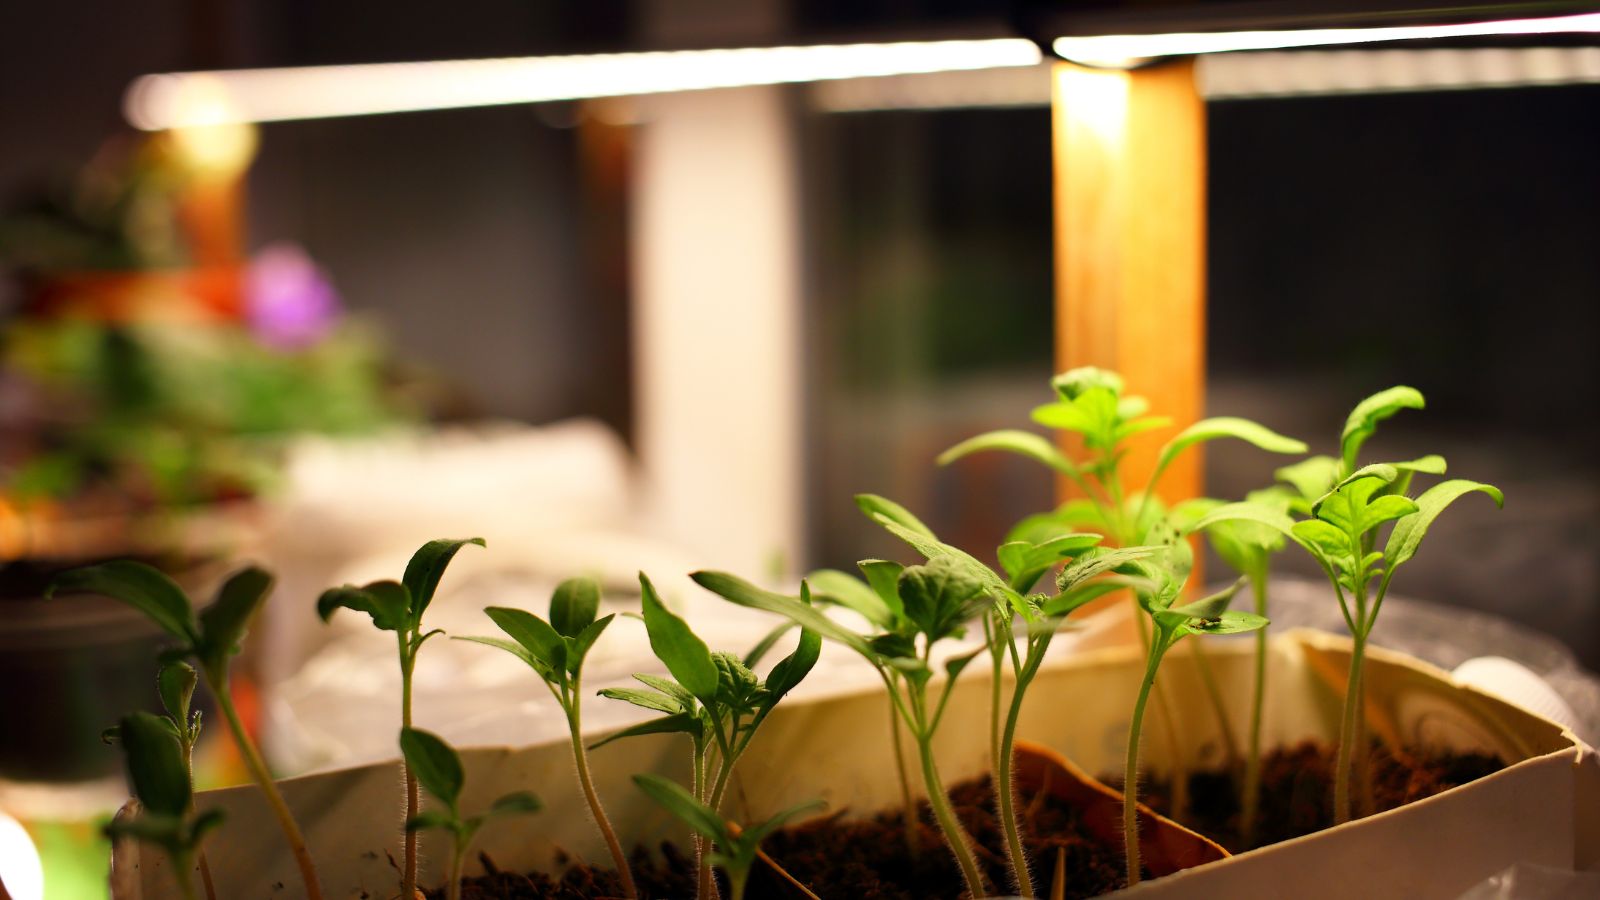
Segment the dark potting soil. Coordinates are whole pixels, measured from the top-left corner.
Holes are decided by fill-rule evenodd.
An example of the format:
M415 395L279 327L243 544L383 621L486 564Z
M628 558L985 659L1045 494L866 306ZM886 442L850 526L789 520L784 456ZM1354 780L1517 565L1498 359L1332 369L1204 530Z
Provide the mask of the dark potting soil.
M1254 847L1280 842L1331 826L1335 747L1308 741L1269 752L1263 759L1261 804ZM1370 793L1357 781L1352 784L1352 795L1358 814L1369 815L1426 798L1501 770L1506 765L1495 756L1474 753L1464 754L1434 750L1409 750L1399 753L1374 742L1368 761ZM1237 853L1248 849L1240 834L1238 786L1233 774L1225 772L1191 773L1189 807L1181 822ZM1170 812L1170 783L1152 779L1140 798L1159 812Z
M902 814L897 810L858 820L848 819L849 809L775 833L763 843L764 852L823 900L955 900L965 893L962 879L925 802L916 824L920 851L914 858L907 850ZM1035 887L1043 894L1051 883L1058 855L1063 858L1068 898L1094 897L1123 886L1121 849L1100 842L1083 828L1077 810L1049 795L1018 797L1025 843L1032 861ZM510 898L517 900L593 900L623 896L615 870L575 862L557 879L537 872L525 875L494 871L463 883L463 900ZM1002 895L1010 890L1009 871L988 777L958 783L951 790L952 805L977 846L977 858L991 889ZM650 900L678 900L695 896L693 854L666 842L655 855L642 848L634 850L632 867L641 896ZM747 900L791 900L805 896L758 860L747 888ZM433 890L429 898L443 897L443 890Z

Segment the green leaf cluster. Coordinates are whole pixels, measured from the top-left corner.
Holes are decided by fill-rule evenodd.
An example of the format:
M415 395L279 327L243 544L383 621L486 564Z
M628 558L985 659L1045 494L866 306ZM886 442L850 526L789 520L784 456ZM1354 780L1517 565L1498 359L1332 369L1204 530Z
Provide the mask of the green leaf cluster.
M443 631L423 632L422 626L423 615L433 599L444 572L457 552L466 545L486 546L482 538L432 540L420 547L409 561L401 581L379 580L363 586L345 585L324 591L316 602L318 616L325 622L340 608L367 614L379 630L395 632L398 636L403 665L412 660L424 642Z
M111 838L128 837L160 847L172 858L175 876L182 881L187 893L190 864L204 837L222 824L223 814L216 809L195 815L192 808L193 790L187 752L172 719L137 711L122 718L117 726L107 732L122 748L132 789L142 808L135 817L114 819L104 829Z

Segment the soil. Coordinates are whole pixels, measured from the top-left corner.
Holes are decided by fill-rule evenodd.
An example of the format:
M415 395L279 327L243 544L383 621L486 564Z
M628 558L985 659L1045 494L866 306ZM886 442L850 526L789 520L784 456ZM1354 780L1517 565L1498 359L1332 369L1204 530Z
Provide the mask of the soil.
M1277 843L1331 826L1335 747L1309 741L1269 752L1263 760L1262 796L1255 846ZM1505 764L1495 756L1414 749L1398 753L1375 742L1369 757L1371 800L1363 802L1359 781L1352 789L1360 814L1380 812L1435 795L1503 769ZM1237 853L1250 849L1240 835L1238 793L1232 773L1203 772L1190 774L1190 808L1180 821ZM1162 813L1170 812L1170 784L1152 781L1140 799Z
M851 819L849 810L778 832L763 842L765 852L821 898L860 898L864 900L955 900L965 893L961 876L924 802L916 825L920 851L914 858L907 850L902 814L898 810L863 819ZM1103 844L1083 828L1075 809L1048 795L1019 797L1025 843L1033 863L1035 885L1042 893L1051 883L1058 853L1064 860L1068 898L1094 897L1124 886L1121 849ZM483 860L492 874L464 881L462 900L505 898L516 900L592 900L622 896L615 871L583 864L569 865L558 880L537 872L525 875L494 871L490 860ZM988 777L961 782L951 789L952 806L977 845L977 857L991 888L1002 894L1012 887ZM656 854L639 847L633 854L633 871L642 897L658 900L694 897L693 856L668 842ZM747 886L747 900L794 900L805 896L758 861ZM429 898L443 897L442 889L428 893Z

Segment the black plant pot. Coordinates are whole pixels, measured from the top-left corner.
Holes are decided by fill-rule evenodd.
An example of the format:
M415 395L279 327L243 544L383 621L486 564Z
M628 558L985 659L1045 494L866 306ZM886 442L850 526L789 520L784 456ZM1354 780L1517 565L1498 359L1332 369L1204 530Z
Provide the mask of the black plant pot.
M117 751L100 740L101 733L121 716L135 709L161 710L155 686L156 658L173 640L127 606L104 596L64 594L45 601L42 594L55 574L80 563L23 560L0 567L0 724L0 779L23 782L69 783L105 778L121 771ZM189 588L203 579L207 566L163 566Z

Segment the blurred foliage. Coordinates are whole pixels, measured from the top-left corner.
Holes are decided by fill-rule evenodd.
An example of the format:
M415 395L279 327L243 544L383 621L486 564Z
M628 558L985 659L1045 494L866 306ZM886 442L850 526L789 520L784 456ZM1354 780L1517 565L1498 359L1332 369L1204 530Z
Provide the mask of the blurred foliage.
M17 322L8 327L0 352L7 430L0 452L6 493L16 497L64 499L98 488L110 488L136 501L165 505L184 505L251 495L270 487L283 440L296 433L354 434L372 430L399 418L381 379L381 347L371 334L349 322L312 346L288 351L263 345L247 329L231 326L182 324L113 325L66 320Z

